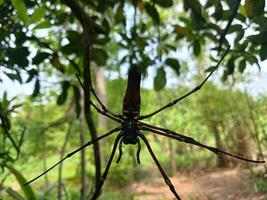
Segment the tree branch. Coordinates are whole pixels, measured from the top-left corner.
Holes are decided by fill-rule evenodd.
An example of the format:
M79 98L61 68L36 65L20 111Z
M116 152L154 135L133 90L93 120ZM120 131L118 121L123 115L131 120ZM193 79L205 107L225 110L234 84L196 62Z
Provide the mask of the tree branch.
M87 27L89 25L92 29L93 32L104 34L107 34L107 32L104 27L101 26L93 22L90 17L87 13L85 13L84 9L80 6L77 0L61 0L62 2L63 3L67 5L72 11L72 12L79 21L84 27L85 23L84 25L85 22Z
M94 32L99 33L106 33L101 28L92 21L90 17L78 3L76 0L62 0L62 2L68 6L72 11L75 16L79 21L81 24L83 28L84 42L83 67L84 89L84 109L85 119L91 135L93 141L97 138L97 134L94 122L93 121L92 114L90 108L90 98L91 80L90 67L91 41L92 35ZM101 179L101 166L100 151L99 144L97 141L94 145L95 170L95 190L97 190L99 184Z

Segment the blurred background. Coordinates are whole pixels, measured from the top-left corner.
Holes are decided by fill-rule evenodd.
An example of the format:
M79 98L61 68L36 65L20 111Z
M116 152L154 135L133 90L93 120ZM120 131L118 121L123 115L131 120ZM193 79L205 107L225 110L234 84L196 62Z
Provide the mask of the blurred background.
M66 155L86 142L109 131L119 124L100 115L92 108L88 113L90 124L84 115L84 93L74 73L83 79L86 75L83 50L88 42L84 36L84 28L88 29L91 47L90 66L92 83L101 101L114 113L122 114L122 103L127 83L128 70L132 63L137 63L142 71L141 94L141 115L148 114L186 93L202 82L220 59L229 43L232 47L219 67L200 91L193 94L173 107L145 120L149 124L166 128L193 138L200 142L246 158L257 160L267 160L267 70L266 66L267 50L266 32L267 28L266 6L264 0L255 1L179 0L111 0L66 1L54 0L0 0L0 137L0 199L43 199L89 199L95 189L95 184L104 170L112 149L116 134L101 140L98 145L85 148L39 179L27 186L23 184L40 174ZM241 161L221 154L216 155L204 149L147 132L144 132L157 157L182 199L195 200L220 200L224 199L257 200L267 199L267 164L258 164ZM139 165L136 160L137 146L123 144L123 155L120 163L116 164L117 152L99 199L104 200L175 199L143 143ZM91 100L99 106L95 98L91 94ZM82 22L90 24L82 27Z

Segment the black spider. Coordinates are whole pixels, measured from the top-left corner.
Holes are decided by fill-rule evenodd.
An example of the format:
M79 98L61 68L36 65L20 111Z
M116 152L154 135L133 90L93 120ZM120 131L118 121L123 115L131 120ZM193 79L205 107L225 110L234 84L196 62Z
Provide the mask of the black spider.
M200 89L214 72L218 67L228 52L231 46L229 46L215 67L202 82L192 90L181 97L176 99L155 111L147 115L140 116L140 88L141 74L137 65L132 65L129 71L128 82L126 91L123 102L122 115L115 114L108 110L98 98L90 82L90 90L102 108L97 107L94 103L90 101L90 104L101 114L121 124L120 126L99 137L94 140L88 142L82 146L68 154L67 156L35 178L26 183L26 185L31 183L52 169L56 166L82 149L97 142L98 141L116 132L119 132L115 140L111 154L104 172L99 183L97 183L98 187L94 193L92 199L97 199L100 193L101 188L108 174L109 169L115 154L116 150L119 144L119 155L117 160L117 164L120 160L122 155L122 143L126 145L130 144L139 146L136 155L138 163L140 163L140 150L141 152L140 138L144 143L160 171L160 172L171 191L177 199L181 199L177 193L173 185L161 166L144 134L140 131L148 131L158 135L160 135L174 139L178 141L195 145L207 149L212 152L217 154L221 153L244 161L258 163L263 163L266 161L259 161L247 159L224 151L220 149L203 144L190 137L177 133L171 130L159 127L142 122L141 120L151 117L164 110L175 105L175 104L189 96ZM77 77L82 87L84 86L78 76Z

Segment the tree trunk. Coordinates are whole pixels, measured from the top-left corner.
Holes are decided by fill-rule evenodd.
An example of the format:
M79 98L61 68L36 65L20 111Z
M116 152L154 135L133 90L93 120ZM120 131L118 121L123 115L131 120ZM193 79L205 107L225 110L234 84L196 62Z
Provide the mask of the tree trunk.
M96 73L96 92L101 102L106 106L107 104L106 93L105 80L104 67L98 67ZM107 118L104 116L100 114L99 113L98 118L99 118L98 123L99 126L105 129L107 128Z
M62 176L63 162L59 165L58 178L58 200L61 200L62 198L62 190L64 185L62 181ZM67 133L66 133L64 141L63 146L60 153L60 160L62 160L64 156L66 147L70 136L71 132L72 121L69 122L69 127Z
M84 58L84 71L83 75L84 81L84 89L85 87L84 94L84 111L85 119L91 135L91 139L94 140L97 138L97 134L94 122L93 123L92 113L91 111L89 102L90 98L90 89L88 89L92 86L90 85L91 79L90 69L89 54L90 56L89 51L90 47L86 47L85 49ZM93 146L94 151L95 167L95 190L97 190L101 177L101 158L100 151L99 142L95 142Z
M245 97L247 105L249 112L250 119L251 119L254 131L255 140L259 153L259 155L260 159L264 160L264 157L262 148L260 139L259 134L259 130L255 116L253 111L253 107L252 102L251 104L246 88L245 91ZM265 172L267 172L267 168L266 165L263 165L265 170Z
M212 131L214 134L216 143L216 147L220 149L223 149L223 146L221 140L219 131L218 127L218 123L214 121L212 121L211 124ZM220 167L228 167L229 165L229 163L227 159L223 154L219 153L217 157L217 166Z
M172 142L172 140L168 140L170 151L170 163L172 174L172 176L175 176L176 172L176 168L175 153L175 147Z
M104 105L106 106L107 104L106 93L105 80L104 67L98 67L96 71L96 92L98 96L98 97L103 104ZM98 126L99 126L101 131L104 130L106 131L107 127L107 118L101 114L98 114ZM102 163L106 162L105 161L103 154L102 148L102 145L104 145L102 141L100 141L100 146L99 146L101 154L100 156L101 162Z
M47 168L47 158L46 160L47 156L46 141L46 136L45 132L47 132L43 129L41 129L41 136L43 140L42 143L42 156L43 162L44 172ZM45 188L47 189L49 183L47 174L44 174L45 184ZM44 112L44 108L42 100L41 101L41 118L43 118Z
M86 123L90 132L92 141L97 138L97 134L90 107L90 87L92 87L91 83L90 62L91 49L92 43L91 38L92 40L93 31L103 31L101 27L93 23L91 17L85 12L84 8L80 6L78 2L74 0L60 0L70 8L72 12L82 25L83 29L84 43L83 64L83 68L84 90L84 112ZM101 177L101 164L99 144L97 141L93 146L94 151L95 167L95 190L97 190Z
M86 148L83 148L81 151L81 176L80 181L81 185L80 194L80 199L82 200L86 200L87 194L87 187L86 170ZM81 146L82 146L86 143L84 127L84 117L83 102L81 97L81 99L80 105L82 109L82 112L80 113L79 120L80 138ZM82 98L83 96L83 92L81 89L81 96Z

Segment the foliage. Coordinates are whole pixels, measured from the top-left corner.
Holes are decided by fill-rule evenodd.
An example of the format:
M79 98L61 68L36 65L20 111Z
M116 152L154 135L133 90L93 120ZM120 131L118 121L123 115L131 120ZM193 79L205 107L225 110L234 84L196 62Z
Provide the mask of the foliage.
M237 13L233 13L231 1L207 1L203 4L198 1L193 0L181 2L183 10L176 11L176 4L173 0L163 1L145 1L141 0L129 1L114 0L109 2L103 1L83 1L79 2L86 11L94 11L94 15L90 16L99 31L93 37L92 60L96 65L101 66L108 64L127 65L132 62L138 62L144 73L151 64L158 70L154 81L156 90L162 89L166 83L165 67L171 67L178 76L181 67L179 58L171 55L179 54L180 43L184 41L192 48L193 54L198 57L206 44L213 43L213 50L219 50L222 43L229 44L227 39L234 40L230 54L225 63L224 80L238 68L242 73L248 64L257 64L266 59L266 43L265 39L266 21L264 6L266 1L262 0L258 3L248 0L239 6L237 0L235 6L239 8ZM15 80L21 83L35 82L33 98L39 93L42 86L40 78L42 72L54 71L65 76L81 71L82 35L77 24L65 1L53 0L36 2L28 0L21 1L13 0L6 0L1 5L1 50L0 63L4 68L4 72L11 80ZM70 80L63 79L61 83L63 92L59 98L59 104L64 103L60 100L66 92L65 82ZM228 31L224 24L230 20L233 15L234 19ZM135 27L129 28L129 22L134 17ZM22 80L21 73L28 73L28 79ZM134 4L137 10L136 17L132 12ZM177 14L175 18L167 13L173 12ZM117 57L121 58L115 63L111 60ZM117 47L111 51L110 44ZM32 52L33 46L39 50ZM225 40L221 37L225 34L227 36Z
M256 188L256 190L262 193L267 193L267 182L266 178L265 178L260 174L262 173L256 174L258 173L252 173L250 176L250 180L252 185Z
M100 66L110 73L123 72L133 63L138 63L145 78L151 68L155 75L153 81L155 91L142 89L142 113L147 113L189 90L184 85L177 89L165 89L168 79L167 75L170 70L183 81L183 76L188 67L187 61L194 59L201 60L207 49L212 50L209 57L211 63L216 63L220 54L229 43L231 47L230 53L223 62L223 80L238 73L242 73L249 67L256 65L260 68L259 62L267 59L267 43L266 39L267 21L264 0L255 1L247 0L240 5L229 0L209 0L205 1L189 0L180 1L170 0L98 0L79 1L67 0L42 0L38 1L26 0L0 0L0 83L8 79L21 84L33 84L31 97L25 97L22 109L20 100L11 97L1 90L0 108L1 122L1 140L0 163L6 175L8 169L17 177L3 182L4 188L11 186L11 181L18 182L21 186L24 178L33 177L45 164L57 162L66 131L66 123L82 114L80 86L75 76L76 72L80 77L83 72L83 57L84 37L78 15L84 20L89 20L94 32L90 37L92 45L91 52L91 72ZM240 148L244 143L237 144L236 141L250 141L254 144L256 135L252 133L253 126L242 92L220 89L214 85L208 83L205 87L207 92L201 93L154 118L148 119L149 123L170 128L184 133L206 143L215 145L216 141L212 127L215 123L220 131L220 136L225 148L241 154ZM152 145L164 166L168 168L170 161L174 158L176 165L185 168L212 165L210 153L185 145L175 145L174 149L175 157L171 152L171 144L165 138L158 138L148 135ZM108 107L117 113L121 112L122 100L126 81L116 76L114 80L107 81L108 93ZM125 151L124 161L120 166L112 171L113 178L121 186L136 179L128 165L136 165L132 157L134 150ZM67 184L71 185L69 192L72 199L78 199L77 179L79 160L77 157L63 166L69 173L63 177ZM267 146L265 131L267 126L266 109L255 108L253 112L258 116L257 123L260 128L258 138L265 150ZM37 196L45 199L46 195L56 197L56 189L49 190L47 184L37 183L33 187ZM76 121L67 147L69 151L80 145L77 134L80 129ZM88 156L88 165L87 174L91 180L94 175L93 163L94 157ZM109 152L115 137L110 137L103 144L103 151L106 156ZM26 199L36 199L35 195L30 186L23 189ZM264 106L267 98L263 95L262 99L249 98L254 105ZM142 153L142 165L151 166L151 161L147 153ZM57 171L53 171L47 180L55 183ZM103 199L117 198L108 192ZM75 11L70 3L74 4L82 10ZM213 64L205 70L209 71L214 68ZM112 128L115 124L111 122L107 125ZM96 121L98 116L94 113L93 117ZM87 155L93 155L91 148ZM189 52L182 51L186 46ZM28 163L37 163L29 167ZM205 160L204 164L198 160Z

